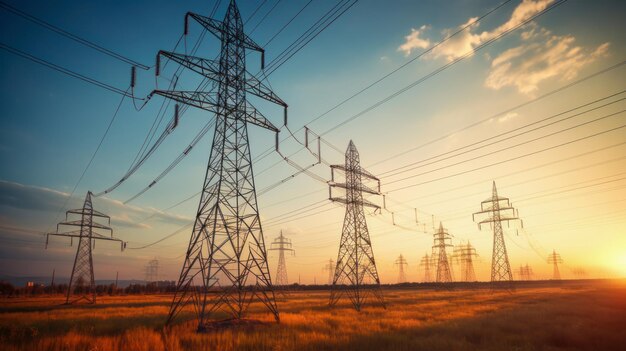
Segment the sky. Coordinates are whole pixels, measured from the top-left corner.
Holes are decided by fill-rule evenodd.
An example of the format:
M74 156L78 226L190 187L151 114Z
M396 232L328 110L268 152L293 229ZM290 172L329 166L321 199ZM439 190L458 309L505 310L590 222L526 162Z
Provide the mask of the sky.
M496 1L359 1L274 72L265 81L289 106L289 127L298 142L283 128L280 149L294 162L328 181L331 169L310 152L302 146L305 125L324 139L320 150L325 163L341 164L350 139L357 146L363 167L380 178L386 209L376 213L366 208L368 226L382 283L395 283L399 274L394 262L401 253L407 260L406 274L409 281L422 281L419 261L433 246L433 228L441 223L452 234L451 244L472 243L479 255L474 264L478 280L489 280L493 234L488 227L480 231L471 216L490 195L495 180L500 195L509 198L523 223L505 226L505 238L512 269L529 264L536 279L549 279L553 273L546 256L555 249L564 260L560 275L573 279L582 269L588 277L626 277L626 144L624 103L626 41L625 2L604 0L592 1L569 0L518 28L533 15L556 3L550 0L509 1L480 20L476 20L501 4ZM196 55L214 59L219 53L219 42L192 23L188 35L182 39L184 14L189 11L208 16L215 1L55 1L6 1L13 7L148 66L151 70L138 69L133 101L111 92L0 50L0 276L29 276L70 276L75 250L66 238L51 237L46 250L44 233L54 231L65 210L81 207L87 191L100 192L122 178L146 140L154 142L173 115L173 106L157 96L144 103L142 99L154 89L167 89L176 66L169 62L157 79L153 68L158 50L188 52L201 39ZM115 243L99 242L94 252L95 279L143 279L145 266L153 257L160 261L160 278L174 280L178 277L194 217L210 151L212 128L173 171L137 199L124 203L146 186L185 150L194 137L214 116L192 107L181 116L181 122L139 170L113 192L93 199L95 208L110 215L114 235L128 243L123 253ZM345 207L328 201L328 184L299 173L273 150L274 133L251 125L250 137L260 213L267 244L282 232L292 240L296 255L286 257L289 282L327 282L326 262L336 259ZM0 43L124 90L130 85L130 66L0 9ZM269 41L308 1L238 1L247 34L266 49L266 62L271 62L336 3L329 0L315 0L281 32ZM281 108L255 101L255 105L276 125L282 125ZM194 89L200 81L195 72L183 71L176 87ZM260 54L247 54L247 71L260 72ZM119 112L87 170L73 193L119 104ZM271 270L275 275L278 252L268 251ZM215 18L223 18L227 2L219 4ZM383 196L367 197L382 207ZM152 124L157 126L155 137L149 137ZM453 273L458 279L459 267L454 263Z

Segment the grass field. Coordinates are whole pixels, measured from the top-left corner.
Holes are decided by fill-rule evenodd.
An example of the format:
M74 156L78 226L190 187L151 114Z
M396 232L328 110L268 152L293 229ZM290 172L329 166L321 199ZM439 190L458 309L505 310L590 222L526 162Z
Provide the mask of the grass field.
M607 282L581 282L539 287L519 287L512 293L501 291L493 292L488 289L459 289L444 291L412 288L383 290L389 308L367 307L360 313L351 309L346 299L333 309L327 308L328 291L293 292L279 299L281 323L277 324L257 306L253 306L250 318L268 322L251 327L196 334L193 316L189 312L166 336L162 332L162 327L172 296L162 295L100 297L97 305L62 306L62 296L12 299L0 299L0 349L7 350L245 350L548 350L626 350L626 283L622 281Z

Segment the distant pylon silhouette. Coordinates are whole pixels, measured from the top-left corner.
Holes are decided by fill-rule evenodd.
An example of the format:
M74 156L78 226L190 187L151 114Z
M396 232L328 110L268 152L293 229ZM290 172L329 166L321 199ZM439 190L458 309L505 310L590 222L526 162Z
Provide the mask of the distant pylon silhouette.
M551 253L548 257L547 261L549 264L553 264L553 280L559 280L561 279L559 270L558 265L559 263L563 263L563 261L560 255L553 249L553 253Z
M510 223L508 222L519 220L517 212L510 203L508 198L498 196L496 185L494 180L492 190L492 197L482 202L481 203L481 211L474 213L473 218L475 222L478 216L478 223L479 231L484 224L489 223L493 229L493 248L491 274L491 282L505 281L512 282L513 277L505 244L502 225L502 222Z
M452 245L447 243L451 240L449 233L444 228L441 222L438 231L434 233L434 240L433 251L437 258L437 264L436 283L447 283L452 282L452 279L449 265L449 261L447 255L447 247L452 246Z
M80 239L79 240L69 285L66 298L66 305L83 300L90 304L96 303L96 294L93 265L92 250L95 246L95 240L106 240L119 242L122 250L125 248L126 243L119 239L113 238L113 231L111 227L95 222L93 217L98 217L107 219L110 226L110 217L93 209L92 200L92 193L88 192L85 198L83 208L70 210L66 211L66 220L58 224L56 233L48 233L46 236L46 248L47 248L49 236L57 236L70 237L72 245L74 237ZM59 226L70 226L79 227L79 229L67 232L59 233ZM94 231L94 228L109 231L111 236L107 237ZM69 220L69 215L79 215L81 220ZM80 295L76 298L73 294Z
M460 280L464 282L471 282L476 281L475 270L474 271L473 259L478 256L474 247L468 242L467 244L461 244L454 247L453 252L453 258L460 264L460 268L461 274Z
M431 270L432 262L432 257L427 254L425 254L421 259L419 265L423 270L424 275L423 276L423 282L432 282Z
M360 310L370 294L374 300L385 306L367 225L363 205L376 209L380 209L380 207L364 199L363 192L380 195L380 180L360 167L359 153L351 140L345 155L345 165L331 165L331 179L329 193L330 200L346 204L346 209L335 272L332 285L329 305L335 305L342 295L346 294L356 310ZM340 170L345 172L345 183L335 183L334 170ZM334 187L345 188L346 198L340 198L331 196ZM372 189L363 183L363 178L377 183L376 189ZM367 284L368 280L372 282Z
M251 124L279 133L278 129L251 104L247 96L253 95L284 108L284 119L286 124L287 104L246 68L247 49L261 53L261 67L263 68L264 49L245 34L243 21L235 1L231 0L223 21L188 12L185 17L185 35L188 31L189 18L195 21L222 43L219 60L213 60L172 52L158 51L156 71L158 75L161 56L201 75L204 79L216 83L217 91L192 91L154 90L150 96L159 95L203 110L215 115L215 129L204 182L193 229L166 323L169 326L186 305L194 303L198 331L206 330L211 316L220 311L235 319L244 319L252 302L260 302L279 322L279 315L267 260L267 252L259 213L253 172L249 131Z
M328 262L323 268L323 271L328 271L328 284L331 285L332 285L334 274L335 269L335 265L333 260L331 257Z
M285 287L288 285L288 281L287 268L285 256L285 251L289 251L293 254L295 254L295 251L292 247L292 243L290 239L286 238L281 230L279 236L274 239L269 250L279 251L279 260L277 268L277 274L276 278L275 285Z
M532 278L533 272L531 267L527 264L524 266L520 266L517 272L519 277L519 280L524 281L530 281Z
M405 268L403 267L408 265L408 263L401 253L401 255L396 259L397 260L393 263L398 266L399 272L398 279L397 281L399 284L404 283L407 281L406 276L404 269Z

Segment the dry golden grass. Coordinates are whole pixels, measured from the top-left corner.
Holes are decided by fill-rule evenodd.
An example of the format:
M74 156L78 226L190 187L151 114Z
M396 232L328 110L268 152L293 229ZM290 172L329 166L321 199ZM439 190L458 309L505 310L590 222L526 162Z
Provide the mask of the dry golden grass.
M171 350L387 350L620 350L626 345L626 286L623 282L603 283L590 283L539 288L518 288L515 293L492 292L487 289L443 291L412 289L385 290L385 297L389 304L387 309L367 306L361 313L352 310L345 299L333 309L326 307L328 291L294 292L279 299L281 324L272 323L273 319L258 306L253 306L250 318L268 322L249 328L231 329L203 334L196 334L192 313L185 314L183 320L166 335L161 332L171 299L169 295L153 296L102 297L95 306L62 306L63 298L29 298L0 300L0 350Z

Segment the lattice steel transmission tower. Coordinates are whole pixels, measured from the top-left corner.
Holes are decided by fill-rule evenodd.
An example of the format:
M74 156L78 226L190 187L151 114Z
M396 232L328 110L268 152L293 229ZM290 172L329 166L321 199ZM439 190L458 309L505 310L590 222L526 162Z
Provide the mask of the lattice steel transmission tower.
M450 235L447 230L443 227L441 221L438 231L434 233L434 238L433 253L437 258L437 264L436 283L447 283L452 282L452 279L450 270L449 261L447 255L447 247L453 246L448 243L451 239Z
M90 304L96 303L96 294L93 265L92 251L95 247L96 240L106 240L119 242L121 250L124 250L126 243L119 239L113 238L113 231L110 225L110 217L100 212L93 209L92 200L92 194L89 190L85 198L83 207L79 209L75 209L66 211L66 220L62 222L58 223L56 233L46 233L46 249L48 245L49 236L57 236L70 237L72 246L74 238L78 238L78 245L66 298L66 305L84 300ZM79 229L60 233L58 228L61 226L79 227ZM101 224L94 221L94 217L104 218L108 221L108 225ZM94 229L102 229L110 232L110 237L95 232ZM70 215L75 216L80 216L79 220L70 220ZM74 298L74 294L79 294L79 297Z
M332 258L328 260L328 263L323 267L323 271L328 271L328 285L332 285L335 269L335 264Z
M329 192L329 200L346 204L346 209L335 272L331 288L330 305L334 306L342 295L346 294L358 312L369 297L384 307L385 304L380 286L380 281L377 270L363 207L367 206L379 211L380 207L363 198L363 193L380 195L380 180L360 166L359 154L353 142L350 141L345 156L345 165L331 165L331 178ZM333 197L332 188L345 188L345 198ZM335 181L335 169L345 172L345 183ZM365 181L372 181L377 185L375 190L363 183Z
M519 275L519 280L524 281L529 281L532 279L533 271L531 267L527 264L524 266L520 266L518 270L517 271L518 277Z
M432 257L427 254L425 254L421 259L419 265L423 270L424 274L423 282L432 282L431 270L432 262Z
M553 249L553 253L549 255L547 260L548 264L553 264L553 280L559 280L561 279L559 270L558 265L559 263L563 263L563 261L560 255Z
M406 275L404 269L405 266L408 266L408 263L401 253L394 263L398 267L399 271L398 280L398 284L405 283L407 282Z
M294 256L295 251L292 247L292 241L284 236L281 229L280 235L273 240L275 241L272 242L269 250L279 251L279 260L277 268L277 273L275 283L275 285L279 286L284 287L288 285L288 279L286 262L285 255L285 251L290 251Z
M264 49L244 33L243 24L236 2L231 0L223 22L193 13L187 13L185 17L185 35L188 31L188 20L193 19L221 41L220 59L216 60L163 51L157 53L157 73L161 56L179 64L201 75L206 79L217 83L217 92L205 91L170 91L156 90L152 93L216 114L216 125L204 183L193 230L166 324L170 325L182 308L191 302L195 303L199 331L205 331L210 314L220 310L239 320L244 317L250 304L254 301L261 301L279 322L279 313L276 303L267 260L267 254L258 209L247 127L251 124L270 130L278 134L279 130L247 100L246 95L251 94L283 107L285 124L287 117L287 104L277 96L264 84L246 70L246 49L260 52L263 69Z
M515 221L519 220L521 225L523 225L517 214L517 212L510 203L509 199L498 195L496 185L494 180L492 190L492 197L482 202L481 203L481 211L477 212L473 214L473 220L476 221L478 215L478 227L480 231L483 224L489 223L493 229L493 251L492 255L491 282L504 281L512 282L512 273L505 244L502 223L505 222L509 225L511 221Z
M467 244L463 244L455 246L453 250L453 257L455 261L460 263L460 267L461 275L460 280L464 282L471 282L476 281L476 277L473 262L475 257L479 257L474 247L468 242Z
M154 258L154 259L150 260L146 266L145 269L145 281L149 283L154 282L158 280L159 272L158 274L159 267L159 263L158 259Z

